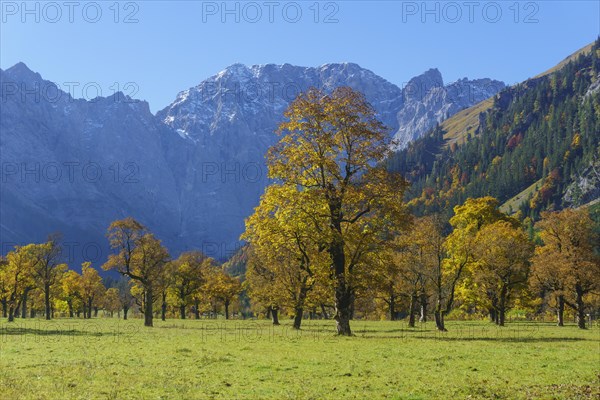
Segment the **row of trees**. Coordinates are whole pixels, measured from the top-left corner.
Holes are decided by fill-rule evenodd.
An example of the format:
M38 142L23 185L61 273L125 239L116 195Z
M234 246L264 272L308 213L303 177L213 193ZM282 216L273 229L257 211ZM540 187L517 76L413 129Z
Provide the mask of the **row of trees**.
M393 320L404 310L413 326L419 309L423 320L431 313L439 330L446 330L444 320L457 305L476 311L485 310L496 324L504 325L507 310L520 303L533 304L537 299L556 298L560 322L566 305L576 311L579 326L585 328L585 309L600 289L600 264L597 233L587 210L544 213L537 229L499 211L497 200L491 197L469 199L454 208L454 215L448 221L436 216L414 219L407 211L402 200L407 183L399 174L389 172L382 163L390 153L389 136L362 94L347 88L338 88L328 94L314 88L302 94L289 106L279 130L286 135L269 150L267 162L272 183L266 190L252 216L247 219L243 239L249 243L245 287L255 307L264 308L277 323L279 309L290 311L299 330L305 310L320 310L324 317L332 307L338 335L351 335L350 322L357 309L366 309L370 304L384 304ZM202 304L223 304L227 318L230 305L243 289L241 283L201 253L188 252L173 261L165 247L147 228L130 217L112 223L106 233L113 252L101 268L116 271L129 280L129 292L144 315L145 326L152 326L154 313L157 309L165 319L170 307L178 310L182 319L192 305L197 317ZM50 318L53 300L63 300L72 311L79 303L87 318L104 291L104 298L122 298L122 292L107 294L98 273L86 262L81 273L67 272L67 266L60 262L60 243L52 237L47 243L17 247L3 260L0 275L0 297L12 316L21 303L23 308L32 289L43 295L46 318Z
M366 312L385 311L392 321L406 315L409 326L415 326L417 316L422 321L433 315L437 329L445 331L445 317L456 308L475 314L487 313L493 323L504 326L507 311L516 306L540 313L554 308L559 326L563 326L565 306L573 310L580 328L586 328L586 313L600 305L600 258L598 254L598 237L588 211L584 209L548 213L544 212L533 237L529 237L527 225L499 211L496 198L468 199L463 205L455 207L455 213L448 224L439 216L418 217L403 233L393 238L370 260L369 269L354 281L356 307ZM305 258L300 248L294 251L294 245L302 242L299 231L295 232L297 240L283 240L287 245L273 246L285 231L267 229L275 238L253 234L254 240L248 250L248 266L246 284L253 304L263 307L278 325L277 310L284 309L294 315L294 327L299 329L304 310L320 309L326 318L326 310L334 301L331 289L335 287L335 280L329 273L327 257L316 248L311 249L312 264ZM272 213L267 224L274 224L281 217ZM255 227L251 218L248 225Z
M26 304L30 295L35 289L43 297L43 301L46 319L51 319L51 301L52 289L56 286L67 269L67 265L60 262L61 249L58 236L51 236L47 243L37 244L31 244L24 246L16 246L14 251L9 252L5 259L0 260L0 298L2 302L4 314L8 314L9 321L13 320L16 311L21 304ZM22 315L26 316L26 308L23 307Z
M600 298L600 260L597 252L598 238L594 223L586 209L544 213L532 239L519 221L498 211L495 198L469 199L464 205L455 208L455 215L450 221L451 234L446 235L449 226L437 215L415 219L407 230L389 241L371 261L369 274L355 275L354 285L357 308L367 311L371 307L386 312L391 320L398 319L404 311L410 326L414 326L418 313L422 322L432 315L438 329L445 330L444 318L456 307L479 313L486 312L494 323L504 325L506 312L515 306L541 311L549 307L555 310L559 327L563 325L565 309L571 309L575 314L580 328L585 328L585 315ZM109 283L108 289L97 271L88 261L82 264L81 274L58 262L58 256L43 269L53 271L54 280L43 280L41 260L49 260L48 252L58 255L60 246L55 236L46 243L17 247L6 256L0 267L0 296L4 315L7 319L33 317L39 309L49 320L56 311L68 313L69 317L91 318L100 309L111 315L122 312L125 320L132 306L147 312L147 290L141 281L126 279ZM293 326L299 330L305 312L318 309L326 319L335 300L331 294L336 282L329 272L327 256L321 249L298 246L309 238L301 236L302 228L284 224L278 228L268 225L267 235L246 248L247 264L245 287L255 310L265 310L277 325L279 310L283 309L293 316ZM202 311L217 312L218 305L223 305L225 317L229 319L229 308L236 300L241 291L239 280L227 274L211 259L198 252L184 252L176 259L163 263L146 282L156 294L152 300L152 314L159 312L164 321L169 311L185 320L191 309L197 319ZM134 255L129 264L134 276L142 270ZM142 226L131 219L114 222L113 226ZM277 246L259 247L274 243L286 232L291 236ZM279 223L278 218L266 217L269 224Z
M170 309L176 309L181 318L185 318L191 308L198 319L203 310L212 312L216 315L218 307L223 304L225 317L229 318L230 306L237 298L241 290L240 280L229 275L212 259L197 251L185 252L173 261L164 247L144 226L131 218L112 222L108 232L110 243L115 251L101 268L108 270L115 269L125 277L107 288L98 271L88 261L82 264L81 273L70 269L62 261L62 249L59 236L53 235L46 243L17 246L0 261L0 298L4 316L13 321L15 317L26 318L28 313L32 316L42 309L46 319L51 319L55 311L66 311L71 318L83 314L83 318L91 318L100 308L111 314L122 311L125 320L131 307L138 307L143 314L146 326L152 326L154 314L160 309L161 319L165 319Z
M286 135L268 154L269 177L275 181L266 190L252 216L247 219L243 238L250 243L247 277L248 292L253 301L262 305L277 323L277 310L283 307L294 314L294 327L299 328L304 310L319 307L325 312L326 305L333 305L339 335L351 335L350 324L357 303L379 299L387 305L391 317L395 318L402 299L408 299L409 324L414 325L417 304L421 305L423 319L427 314L427 304L432 304L437 328L445 331L444 317L453 309L456 298L461 299L461 305L486 309L497 324L503 325L507 311L533 281L542 295L552 292L577 311L579 326L585 327L585 295L600 289L600 264L596 253L597 237L586 211L545 214L540 227L542 244L534 255L534 242L518 220L498 211L498 200L491 197L472 199L455 208L447 227L439 217L426 217L413 222L403 206L404 179L380 167L389 150L383 128L362 95L348 88L339 88L329 94L313 89L299 96L284 113L288 120L279 127Z

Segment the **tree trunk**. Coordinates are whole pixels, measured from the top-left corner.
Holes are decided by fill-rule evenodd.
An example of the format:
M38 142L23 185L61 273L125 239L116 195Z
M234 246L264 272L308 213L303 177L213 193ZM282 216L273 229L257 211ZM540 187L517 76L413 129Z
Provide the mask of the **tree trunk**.
M164 291L162 294L161 314L161 319L162 321L166 321L167 304L166 299L167 295Z
M499 310L499 320L498 325L500 326L504 326L505 324L505 317L506 309L507 308L503 307Z
M338 282L335 293L335 309L336 313L334 317L338 335L347 336L351 336L352 334L350 326L351 312L351 293L349 289L346 285L344 277L338 277Z
M444 317L444 313L441 310L437 309L434 313L434 317L436 325L436 327L438 331L442 331L444 332L448 330L445 327Z
M98 317L98 313L99 309L98 307L94 307L94 317Z
M21 316L21 301L20 299L17 303L13 312L13 317L18 318Z
M419 322L423 323L427 322L427 297L425 293L422 293L420 297L420 315Z
M199 305L199 301L197 299L195 302L195 308L194 312L195 316L195 319L200 319Z
M144 320L144 326L149 327L153 327L153 294L151 286L147 286L145 289Z
M409 311L409 327L415 327L415 321L416 307L417 297L415 293L413 293L410 298Z
M306 278L302 284L295 306L295 311L293 327L295 329L300 329L303 316L304 305L309 289L305 286L306 282Z
M18 318L20 315L20 311L21 301L19 300L16 304L13 311L13 316L14 318Z
M352 317L352 309L353 303L352 294L352 290L346 279L346 262L342 237L342 229L341 200L336 199L332 199L329 204L329 208L331 215L331 220L336 236L330 244L328 250L330 257L331 265L335 278L335 316L336 326L338 335L347 336L351 336L350 320Z
M322 313L324 319L329 319L329 317L326 309L324 304L322 304L320 305Z
M184 304L182 305L180 305L180 318L182 319L186 319L186 305Z
M578 328L582 329L586 329L585 307L583 299L584 293L580 286L581 285L576 285L576 291L577 321Z
M27 304L29 288L25 288L22 297L21 319L26 319L27 317Z
M225 319L228 320L229 318L229 308L230 302L229 300L225 300L224 302L225 314Z
M564 300L564 296L560 295L557 298L558 305L557 306L557 326L564 326L564 311L565 305Z
M272 321L273 325L280 325L279 319L278 316L278 308L276 307L269 307L272 318Z
M87 310L88 314L87 318L90 319L91 319L92 315L92 299L89 299L88 302Z
M489 308L488 313L489 311L490 322L495 323L496 321L496 310L493 308Z
M72 300L68 300L67 302L69 315L69 318L73 318L74 316L74 314Z
M128 319L128 313L129 307L125 306L123 306L123 319L126 320Z
M36 312L35 308L32 306L30 310L30 318L33 318L31 319L35 318Z
M396 316L395 297L393 294L391 294L389 300L389 311L390 321L394 321L397 319Z
M8 312L8 322L14 322L14 307L12 306L10 306Z
M2 306L2 314L3 318L7 318L8 316L8 306L6 298L1 300Z
M501 290L499 302L498 313L499 315L497 324L500 326L504 326L505 320L505 315L507 303L507 288L504 284Z
M51 314L50 293L50 286L47 282L44 286L45 306L45 317L46 321L51 319Z
M298 330L300 329L303 315L303 308L296 308L295 311L293 326L293 328Z

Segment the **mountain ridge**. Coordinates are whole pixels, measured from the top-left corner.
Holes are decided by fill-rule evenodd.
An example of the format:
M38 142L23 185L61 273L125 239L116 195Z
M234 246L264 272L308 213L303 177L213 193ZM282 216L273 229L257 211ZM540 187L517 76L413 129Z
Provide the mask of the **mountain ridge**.
M413 183L409 196L410 204L416 212L425 214L435 212L451 213L452 208L469 197L493 196L504 202L502 209L511 213L521 211L522 215L536 219L541 211L580 206L596 199L600 194L599 160L600 150L598 134L600 81L600 39L567 57L550 71L507 88L495 96L456 114L388 160L388 168L405 174Z
M23 62L1 72L3 108L0 112L0 146L6 171L1 189L0 230L2 244L43 240L47 234L57 230L65 232L66 239L96 248L106 256L107 246L103 233L112 220L132 215L147 225L174 251L198 248L219 259L225 259L237 250L245 218L250 215L267 183L264 155L267 149L279 139L274 130L283 119L283 111L298 93L313 86L328 90L345 84L364 93L394 135L405 124L413 124L406 135L418 136L418 131L436 123L448 113L470 104L474 99L455 97L442 85L425 86L432 82L430 69L420 77L426 90L422 98L407 98L406 88L401 88L355 63L331 63L316 67L300 67L289 64L270 64L250 66L235 64L202 81L198 85L179 92L170 105L155 113L151 112L148 102L131 98L121 92L88 100L75 98L27 67ZM409 120L399 110L408 105L420 110L422 114ZM47 89L42 93L32 93L31 88L37 85ZM53 171L60 173L58 181L47 175ZM94 168L101 174L100 180L90 175ZM480 96L487 95L483 86Z

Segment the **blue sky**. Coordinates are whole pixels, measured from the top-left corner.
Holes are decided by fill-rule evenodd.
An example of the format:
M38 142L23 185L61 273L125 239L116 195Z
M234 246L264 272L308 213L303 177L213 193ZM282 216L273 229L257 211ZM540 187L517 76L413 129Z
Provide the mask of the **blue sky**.
M0 67L4 69L22 61L45 78L59 83L76 81L82 87L91 82L95 85L87 94L74 88L75 97L91 96L99 88L104 96L117 88L149 102L153 111L163 108L173 100L178 92L193 86L235 62L247 64L285 63L307 66L316 66L331 62L355 62L400 86L412 77L432 67L440 68L446 83L461 78L491 77L510 83L519 82L552 66L572 52L594 40L600 32L600 1L458 1L454 2L390 1L259 1L253 2L161 1L99 2L75 1L68 7L62 0L55 2L28 2L24 8L22 2L1 0Z

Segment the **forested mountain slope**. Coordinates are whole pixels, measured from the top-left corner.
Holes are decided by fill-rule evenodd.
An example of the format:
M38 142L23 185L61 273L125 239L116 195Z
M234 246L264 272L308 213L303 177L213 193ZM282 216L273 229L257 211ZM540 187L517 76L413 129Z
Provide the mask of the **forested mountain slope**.
M449 134L447 128L466 116L459 113L388 160L388 167L405 175L412 185L408 195L412 208L420 213L443 212L449 213L454 205L459 204L469 197L494 196L504 203L528 188L528 193L506 211L522 211L524 215L536 216L542 210L581 205L600 197L600 39L591 46L591 51L580 51L578 55L552 73L531 79L506 89L494 97L490 108L478 114L478 127L467 132L462 141Z

